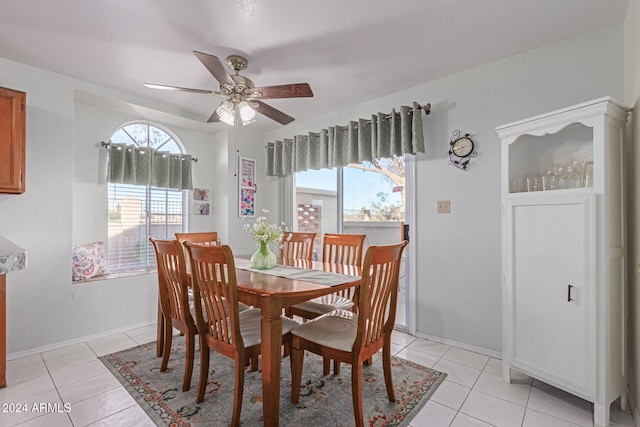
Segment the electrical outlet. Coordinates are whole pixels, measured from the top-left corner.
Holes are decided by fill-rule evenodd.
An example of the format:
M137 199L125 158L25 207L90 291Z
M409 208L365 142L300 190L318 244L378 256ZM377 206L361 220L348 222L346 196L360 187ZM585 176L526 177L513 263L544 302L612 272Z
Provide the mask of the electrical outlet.
M449 200L445 200L443 201L438 201L437 204L437 213L450 213L450 202Z

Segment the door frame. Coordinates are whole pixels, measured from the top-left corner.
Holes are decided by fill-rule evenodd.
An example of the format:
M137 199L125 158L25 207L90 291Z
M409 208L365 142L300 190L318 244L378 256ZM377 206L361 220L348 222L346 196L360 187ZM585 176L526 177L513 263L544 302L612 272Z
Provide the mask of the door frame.
M409 224L409 242L405 250L405 277L409 279L406 285L405 303L406 313L406 328L408 333L415 336L416 332L416 304L417 298L416 279L417 267L416 244L417 240L416 205L417 192L416 165L416 156L404 154L405 170L405 183L406 189L405 198L407 206L405 206L405 224Z

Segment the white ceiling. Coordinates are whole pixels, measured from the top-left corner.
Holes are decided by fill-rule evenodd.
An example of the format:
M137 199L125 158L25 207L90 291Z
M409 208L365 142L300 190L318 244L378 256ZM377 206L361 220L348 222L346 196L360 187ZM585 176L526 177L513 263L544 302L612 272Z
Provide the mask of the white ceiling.
M0 0L0 57L46 69L107 87L161 101L184 112L184 116L206 121L221 99L205 95L155 90L142 86L146 82L202 89L217 90L218 83L191 52L196 50L212 54L223 60L230 54L241 54L249 60L249 67L242 74L252 79L257 86L308 82L316 95L312 98L270 100L266 102L299 120L402 90L482 64L622 22L629 0L324 0L320 1L280 0ZM282 125L262 117L254 126L270 130ZM222 122L206 125L224 129Z

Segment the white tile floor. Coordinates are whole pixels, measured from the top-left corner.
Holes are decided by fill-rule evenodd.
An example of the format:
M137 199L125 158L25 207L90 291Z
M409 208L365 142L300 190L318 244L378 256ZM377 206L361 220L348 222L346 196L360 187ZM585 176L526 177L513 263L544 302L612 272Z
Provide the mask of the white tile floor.
M517 376L511 385L501 381L501 360L418 338L396 331L392 336L394 355L446 372L448 376L424 407L411 422L412 427L437 427L442 426L463 427L478 426L569 427L593 425L591 404L523 375ZM18 425L22 427L103 426L115 427L126 426L144 427L155 425L96 357L155 340L156 326L153 325L39 354L8 361L7 379L9 386L0 390L0 404L27 403L27 412L0 412L0 427ZM634 427L634 422L630 413L613 410L611 426ZM51 403L50 408L59 408L58 412L34 411L33 403ZM70 411L64 412L65 404L70 404Z

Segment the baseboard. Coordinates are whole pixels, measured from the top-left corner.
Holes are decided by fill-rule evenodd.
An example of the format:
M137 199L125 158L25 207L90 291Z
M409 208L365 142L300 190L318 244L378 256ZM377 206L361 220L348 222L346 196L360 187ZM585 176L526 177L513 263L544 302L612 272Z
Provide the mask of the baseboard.
M51 344L18 352L7 354L7 360L11 360L23 357L41 353L76 344L96 339L115 334L124 332L157 323L154 319L153 321L146 321L107 331L100 333L77 338Z
M455 347L460 348L491 357L499 359L502 359L502 353L476 346L447 339L427 334L416 332L417 337L426 339L443 344Z

